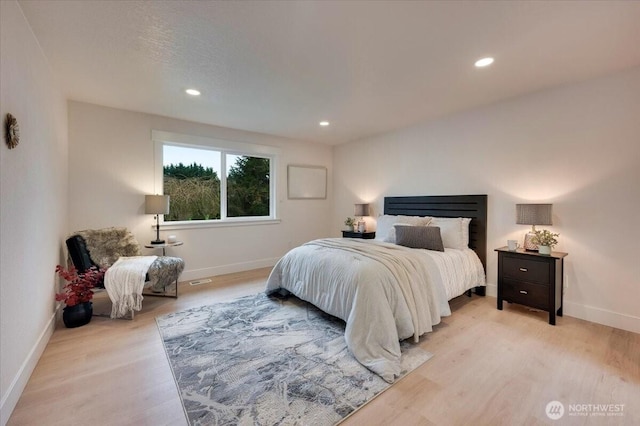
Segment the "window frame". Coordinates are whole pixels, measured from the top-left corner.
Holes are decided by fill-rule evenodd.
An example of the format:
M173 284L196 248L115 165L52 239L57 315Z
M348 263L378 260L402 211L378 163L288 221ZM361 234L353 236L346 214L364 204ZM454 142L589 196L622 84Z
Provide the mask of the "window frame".
M220 186L220 219L177 221L164 221L164 215L160 215L160 225L163 230L177 229L211 227L230 226L259 225L275 223L281 223L277 213L277 160L280 153L279 149L275 147L205 137L193 136L153 130L152 139L154 146L154 193L164 194L164 170L163 157L165 145L215 151L220 152L221 157ZM270 160L269 177L270 194L269 199L270 216L259 216L227 217L227 154L253 157L266 158Z

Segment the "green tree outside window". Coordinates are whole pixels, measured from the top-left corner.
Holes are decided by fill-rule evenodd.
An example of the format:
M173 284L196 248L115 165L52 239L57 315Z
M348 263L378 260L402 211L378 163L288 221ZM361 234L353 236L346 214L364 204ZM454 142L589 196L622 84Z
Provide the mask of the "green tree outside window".
M237 157L235 164L230 168L227 179L227 217L269 216L270 196L270 168L269 159L256 157L245 156Z

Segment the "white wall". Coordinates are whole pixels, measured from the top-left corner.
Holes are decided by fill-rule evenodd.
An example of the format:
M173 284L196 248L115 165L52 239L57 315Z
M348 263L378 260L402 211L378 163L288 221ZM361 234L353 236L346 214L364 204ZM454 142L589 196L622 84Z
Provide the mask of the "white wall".
M640 67L618 74L519 98L404 129L391 133L337 147L334 152L334 228L340 226L345 217L353 214L353 203L361 200L374 203L374 216L382 212L384 196L460 194L488 194L489 206L488 242L488 290L495 294L497 257L493 249L505 245L508 238L521 240L529 227L515 224L515 203L549 202L554 204L554 225L547 228L560 233L559 244L554 250L568 252L565 269L568 285L565 295L565 314L640 333L640 227L638 223L640 208Z
M144 214L144 194L154 194L154 147L151 137L152 130L278 147L281 151L277 165L278 216L282 219L279 224L161 231L161 236L173 234L186 243L180 247L169 249L167 254L182 257L187 265L181 279L187 280L272 265L290 248L312 239L326 236L329 232L331 201L330 180L327 200L288 200L286 190L287 164L305 164L326 166L331 176L332 162L332 147L324 145L299 142L270 136L189 122L169 118L76 102L69 102L69 130L70 230L115 226L126 226L135 234L139 242L144 243L155 238L154 217ZM150 249L145 249L147 254L159 254Z
M18 119L21 137L20 145L9 151L3 129L0 150L0 393L0 425L6 423L53 330L55 322L55 305L54 296L58 283L54 272L56 264L61 263L61 242L66 231L67 197L67 117L66 102L57 89L48 64L18 4L12 1L1 1L0 6L0 116L4 125L6 113L10 113Z

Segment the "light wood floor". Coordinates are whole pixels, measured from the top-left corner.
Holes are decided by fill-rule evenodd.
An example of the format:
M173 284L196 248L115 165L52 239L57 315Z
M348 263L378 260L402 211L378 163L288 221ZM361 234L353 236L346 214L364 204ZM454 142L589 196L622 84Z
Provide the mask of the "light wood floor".
M591 424L640 425L640 335L567 317L559 318L556 327L548 325L546 314L507 304L504 311L496 310L495 299L463 296L452 301L453 314L422 339L420 345L436 355L345 421L343 425L484 425ZM145 297L143 310L131 321L94 317L87 326L70 330L59 324L9 421L8 425L186 425L185 416L155 322L155 316L262 291L270 269L252 271L213 278L213 283L196 286L181 282L179 299ZM624 404L622 417L568 417L569 404ZM565 405L565 416L556 422L545 416L545 405L554 399ZM107 311L110 304L97 299L93 309Z

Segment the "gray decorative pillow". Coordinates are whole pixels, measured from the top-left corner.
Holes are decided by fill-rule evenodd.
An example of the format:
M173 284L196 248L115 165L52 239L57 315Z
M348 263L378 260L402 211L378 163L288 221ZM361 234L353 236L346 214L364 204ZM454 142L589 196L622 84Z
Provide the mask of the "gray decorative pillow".
M419 226L395 225L396 235L396 244L412 248L418 248L444 252L444 248L440 230L440 228L435 226Z

